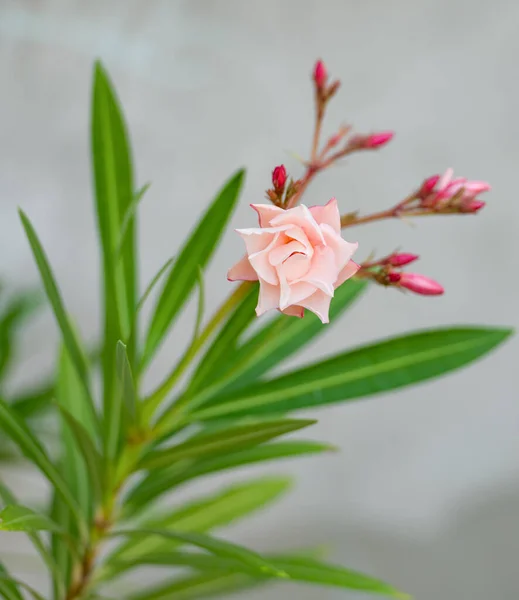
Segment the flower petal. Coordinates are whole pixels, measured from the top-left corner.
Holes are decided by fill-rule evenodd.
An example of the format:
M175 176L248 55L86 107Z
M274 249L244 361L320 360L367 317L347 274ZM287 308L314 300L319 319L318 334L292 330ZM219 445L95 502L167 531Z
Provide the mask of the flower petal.
M247 256L245 256L230 269L227 274L227 279L230 281L242 280L247 281L254 281L258 280L258 276L256 272L252 266Z
M292 305L281 311L283 314L300 318L303 318L304 314L304 308L301 306L296 305Z
M338 277L339 273L336 263L335 255L332 249L327 246L316 247L311 266L308 272L300 280L310 283L332 298L334 294L334 285Z
M346 241L328 225L324 224L321 227L327 246L333 250L338 271L341 270L346 265L358 248L358 243L351 243Z
M279 308L280 291L279 286L270 284L261 279L260 280L260 287L257 307L256 308L256 313L258 317L270 310Z
M332 198L325 206L314 206L309 209L316 222L320 225L325 224L329 226L338 234L340 234L341 228L340 215L337 202L335 198Z
M304 205L300 205L293 208L285 210L282 213L271 220L271 225L275 227L287 225L300 227L306 234L309 240L312 245L320 245L324 243L323 235L320 228L309 209Z
M355 275L360 268L360 266L351 259L342 270L339 274L337 281L335 284L336 289L338 287L348 279Z
M329 323L329 309L331 300L330 296L318 289L315 293L299 303L301 306L311 311L318 316L322 323Z
M276 266L282 263L288 259L292 254L297 253L302 254L305 249L303 245L299 242L295 240L292 240L285 244L277 246L269 252L269 261L271 265Z
M261 228L269 227L271 220L280 214L284 212L284 209L268 204L251 204L250 206L257 212L259 220L259 224Z

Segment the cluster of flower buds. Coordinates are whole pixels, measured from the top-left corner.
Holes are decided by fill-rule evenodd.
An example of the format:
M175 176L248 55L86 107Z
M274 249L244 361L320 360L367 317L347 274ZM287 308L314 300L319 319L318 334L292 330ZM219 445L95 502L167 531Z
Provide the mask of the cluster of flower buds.
M420 295L440 295L444 293L444 288L437 282L421 274L404 272L400 269L414 262L419 258L418 255L407 253L392 253L392 254L375 262L370 262L362 264L358 275L364 278L368 278L382 285L406 289Z
M286 204L297 192L299 188L300 182L292 179L288 180L287 172L284 165L278 165L272 172L272 187L266 191L266 197L275 205L279 207L284 208Z
M453 178L453 169L448 169L442 176L435 175L425 180L416 195L420 207L430 209L436 212L475 213L482 209L486 203L476 198L480 194L489 191L491 188L487 182L481 181L473 181L462 178Z

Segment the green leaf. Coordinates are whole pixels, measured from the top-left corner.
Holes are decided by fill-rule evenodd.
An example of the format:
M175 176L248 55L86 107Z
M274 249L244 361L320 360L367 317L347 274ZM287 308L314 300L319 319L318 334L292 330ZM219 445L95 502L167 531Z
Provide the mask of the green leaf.
M9 505L0 510L0 530L5 531L55 531L59 529L57 525L45 515L37 513L26 507L19 505Z
M118 258L121 255L127 235L134 218L137 208L151 184L147 183L136 193L131 203L127 208L122 220L120 230L116 254Z
M199 266L197 271L198 293L198 298L197 313L195 322L195 326L193 336L193 340L196 340L199 336L201 326L203 318L205 305L205 288L204 284L203 271Z
M20 580L11 577L0 573L0 580L9 586L9 593L12 588L11 586L15 585L23 588L28 591L31 596L34 600L45 600L33 587ZM19 597L16 595L12 596L8 596L7 599L9 600L12 598L14 599Z
M320 442L292 440L265 444L231 453L200 460L195 459L169 467L153 471L131 490L124 503L124 513L127 517L133 515L152 500L156 500L160 495L185 482L206 475L250 464L285 458L312 454L335 450L332 446Z
M200 573L171 580L154 587L147 586L145 591L128 596L126 600L172 600L197 600L208 597L221 596L243 591L247 589L271 581L265 578L259 579L253 578L243 573L229 573L218 571Z
M22 595L18 587L17 582L9 574L7 570L4 565L0 561L0 597L4 598L4 600L24 600Z
M125 420L127 425L133 426L136 425L138 418L138 406L136 392L131 367L128 359L126 346L118 340L116 352L117 378L118 387L117 394L118 398L119 410L114 410L112 414L113 418L109 432L111 436L111 442L107 445L111 449L110 456L115 457L120 439L120 430ZM119 412L119 418L116 417Z
M150 529L138 528L140 529L123 530L115 531L110 535L115 536L150 536L154 535L182 543L191 545L205 550L217 556L233 559L242 564L254 570L259 575L266 575L283 578L287 575L282 571L274 567L260 555L255 552L244 547L215 537L200 533L175 531L159 529Z
M108 76L101 64L96 62L94 76L92 102L92 155L95 189L97 220L102 249L104 314L103 367L103 409L105 420L105 438L107 445L113 441L108 434L114 420L120 416L116 406L116 345L119 339L128 340L132 330L136 331L137 277L137 264L135 242L135 219L132 214L121 248L121 256L117 257L117 248L124 218L134 199L133 173L127 133L121 109ZM136 357L132 339L132 346L128 348L129 364L134 365Z
M103 465L102 458L94 444L94 442L85 428L64 406L59 406L60 411L69 429L78 451L88 474L87 488L83 493L91 496L92 504L102 499L103 485Z
M255 317L255 308L258 296L258 284L250 286L246 294L231 315L200 361L198 366L190 382L188 394L192 394L209 381L213 383L212 379L220 380L229 370L229 365L241 359L236 351L239 339Z
M244 177L244 171L240 170L225 184L196 227L180 252L170 273L164 285L153 314L146 341L143 361L146 365L153 356L169 330L180 310L188 299L196 281L196 273L198 268L204 269L212 255L218 243L236 204Z
M213 456L220 453L230 452L257 445L274 438L303 428L315 424L316 420L290 419L279 419L232 427L213 433L197 435L183 443L164 449L150 452L144 456L139 466L143 469L156 469L184 459L207 456Z
M46 293L50 303L53 309L56 320L60 328L64 343L70 356L86 394L90 399L90 392L88 378L88 370L86 360L83 352L79 345L64 307L60 292L58 288L43 248L31 223L23 211L19 210L20 217L28 239L41 276Z
M210 419L227 415L285 412L313 406L318 406L362 397L406 386L439 376L468 364L487 353L506 339L511 334L510 330L485 328L447 328L416 333L360 348L292 372L273 380L257 384L248 390L239 390L217 398L188 417L192 421Z
M31 389L25 390L14 396L10 401L11 406L25 419L39 415L51 407L51 401L54 396L54 381L46 381Z
M53 583L59 596L63 596L65 591L63 585L62 578L62 574L57 563L55 561L52 554L43 542L36 531L29 529L27 529L26 534L39 554L44 563L49 570ZM16 497L11 492L7 486L0 481L0 497L4 503L4 504L13 505L19 504ZM60 529L58 524L58 529L54 530L57 531ZM1 585L0 587L0 594L1 592Z
M57 565L61 576L53 581L53 596L54 600L62 600L64 594L62 590L63 588L67 589L70 583L72 571L73 555L72 557L71 547L63 542L63 536L55 532L51 532L50 538L52 558ZM51 502L50 511L50 515L53 521L57 523L63 531L68 532L72 537L74 530L74 520L68 507L54 490Z
M304 318L300 319L279 315L264 326L254 335L237 348L232 360L227 359L224 343L229 345L233 338L226 339L220 343L220 335L215 344L215 355L221 357L216 369L211 369L206 355L201 363L200 373L196 375L196 385L190 387L189 393L203 389L192 402L196 405L202 403L217 392L242 387L256 380L261 376L284 361L327 330L316 315L307 310ZM366 288L366 281L349 280L337 289L330 308L330 319L333 323L360 295ZM255 305L257 298L257 290L252 299ZM236 339L237 335L233 331L229 333ZM250 315L254 315L253 306Z
M46 477L67 506L68 506L75 518L81 531L82 535L86 534L86 527L82 513L69 488L61 475L47 456L44 449L35 438L19 415L8 405L0 397L0 428L4 430L9 437L15 442L23 453Z
M139 311L155 287L158 282L165 273L174 262L174 257L170 257L163 265L152 279L139 301L137 305L137 311Z
M292 556L274 555L267 557L270 562L285 572L291 580L301 582L329 586L378 594L402 600L410 596L381 581L364 574L338 566L328 564L312 558L300 556ZM246 572L235 560L198 553L168 551L148 554L136 560L138 565L168 566L187 566L203 572L208 571L213 574L218 571L222 575L230 575L241 571ZM255 573L250 573L253 577Z
M206 532L216 527L227 525L264 507L277 499L291 488L291 480L284 477L266 477L239 484L233 485L215 495L193 501L180 508L156 517L141 524L144 529L172 529L176 531ZM124 560L130 565L141 557L151 552L162 551L166 552L178 545L177 541L153 537L130 540L113 553L108 562Z

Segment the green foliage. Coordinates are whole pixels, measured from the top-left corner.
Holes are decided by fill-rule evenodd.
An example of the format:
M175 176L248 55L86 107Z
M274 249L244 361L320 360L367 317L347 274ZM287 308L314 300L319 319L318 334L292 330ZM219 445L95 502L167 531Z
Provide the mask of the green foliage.
M315 455L334 450L329 444L295 438L278 440L316 422L291 415L296 410L356 399L425 381L461 367L488 353L510 334L509 330L460 327L415 333L353 349L276 377L271 372L326 331L314 314L300 320L280 315L251 332L258 292L256 283L240 284L209 320L205 320L204 272L232 216L245 178L240 170L225 183L179 251L176 260L169 259L143 291L138 283L137 213L148 186L136 190L128 132L114 89L102 65L96 64L93 83L91 136L95 202L102 272L102 336L100 357L88 355L69 315L47 255L28 216L19 213L62 339L55 379L8 401L0 397L0 427L10 448L14 448L47 479L52 492L49 507L21 506L5 484L0 484L0 530L25 533L37 549L50 579L54 600L84 600L103 597L107 588L119 590L119 576L143 566L183 568L183 573L151 588L144 585L124 597L134 600L192 600L237 592L273 581L295 581L402 598L406 595L377 579L305 554L261 554L215 535L213 531L260 510L290 490L290 480L285 477L268 477L238 482L204 496L160 506L164 496L201 477L275 460ZM141 386L152 359L197 288L198 307L193 337L181 359L166 373L163 383L147 395ZM15 325L32 312L33 301L19 296L0 311L0 379L11 362ZM366 282L351 280L338 288L331 306L331 318L335 323L364 291ZM60 428L58 451L51 453L30 420L41 411L53 414ZM16 579L0 563L0 595L8 600L21 600L25 592L38 599L42 594ZM162 284L141 340L139 325L140 309L161 280ZM91 382L100 376L100 394Z

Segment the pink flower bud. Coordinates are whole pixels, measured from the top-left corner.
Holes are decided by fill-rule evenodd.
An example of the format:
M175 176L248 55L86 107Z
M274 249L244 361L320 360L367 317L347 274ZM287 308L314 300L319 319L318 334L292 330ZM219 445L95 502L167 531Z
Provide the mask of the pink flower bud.
M386 264L395 267L401 267L411 263L417 260L420 256L409 253L397 253L399 254L394 254L388 257L384 262Z
M409 273L400 273L401 276L398 282L399 286L421 295L440 295L444 293L444 288L437 282L429 278L419 274Z
M437 174L430 177L425 180L422 185L420 189L419 196L421 197L425 197L432 192L435 187L440 179L440 175Z
M475 213L482 209L486 204L485 202L471 199L462 203L460 208L461 212L468 213Z
M394 136L394 132L386 131L388 132L381 132L369 135L356 135L351 138L349 142L349 148L354 150L369 149L376 149L388 143Z
M328 75L326 67L322 60L318 60L314 66L313 77L315 83L318 89L322 89L325 85L327 80Z
M369 148L377 148L386 144L394 137L394 132L388 131L386 132L381 132L377 133L367 136L364 143L364 147Z
M274 187L276 191L283 191L286 183L287 177L286 169L284 165L279 165L273 170L272 175L272 182Z

